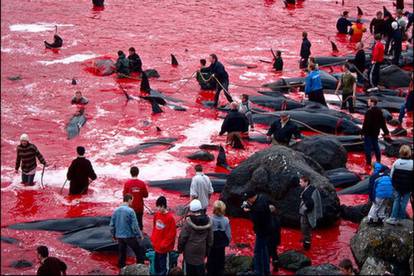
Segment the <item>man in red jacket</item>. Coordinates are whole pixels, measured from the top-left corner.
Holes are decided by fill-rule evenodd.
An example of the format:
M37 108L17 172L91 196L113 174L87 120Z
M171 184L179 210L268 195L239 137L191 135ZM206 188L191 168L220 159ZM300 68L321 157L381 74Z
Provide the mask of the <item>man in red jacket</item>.
M380 75L380 67L384 60L384 46L381 41L381 35L376 33L375 38L376 42L373 49L372 54L372 63L371 70L369 75L370 85L373 87L377 87L379 81Z
M137 218L140 230L143 231L143 219L144 203L143 198L148 198L148 192L146 184L142 181L138 179L139 169L134 166L130 168L131 179L125 183L123 191L123 195L130 194L133 196L132 208L135 211Z
M155 253L155 262L154 266L156 275L167 275L169 268L170 268L167 264L167 259L169 259L169 254L173 249L175 244L176 234L176 223L174 218L172 214L168 212L167 207L167 201L164 196L160 196L156 202L157 211L154 216L153 225L153 230L152 234L151 239Z

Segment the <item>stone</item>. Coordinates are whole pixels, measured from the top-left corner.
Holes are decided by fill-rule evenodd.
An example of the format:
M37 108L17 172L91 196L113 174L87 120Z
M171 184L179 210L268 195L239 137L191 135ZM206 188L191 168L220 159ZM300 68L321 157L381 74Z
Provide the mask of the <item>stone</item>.
M17 268L25 268L32 267L33 265L33 263L29 261L22 259L21 260L13 261L10 265L10 267Z
M297 271L296 270L296 275L343 275L343 274L339 268L334 265L327 263L328 264L323 264L316 266L309 266L302 268Z
M227 275L234 275L242 273L246 273L252 270L253 262L253 258L249 256L237 256L233 254L231 255L226 256L225 263L224 274Z
M299 142L293 145L292 148L296 150L304 153L320 164L325 170L329 170L339 168L343 168L346 166L347 158L347 151L341 144L338 140L330 137L322 136L311 136L303 139Z
M382 260L376 258L370 257L368 257L361 268L360 275L384 275L386 271L389 271L389 265L385 262Z
M194 153L186 156L187 158L192 160L207 161L213 161L215 159L214 155L206 151L201 150Z
M289 250L279 255L279 266L286 269L296 271L300 269L311 265L311 260L305 255L299 252L293 250Z
M357 263L360 267L364 265L369 258L374 258L375 262L370 260L370 263L365 265L367 268L368 264L375 263L371 266L375 267L377 263L389 263L394 269L394 271L405 272L407 273L409 265L409 260L413 251L413 223L411 219L400 220L401 224L396 226L384 223L384 226L371 226L367 225L368 219L366 216L362 221L356 234L351 240L351 249Z
M226 211L229 216L246 217L246 213L240 208L243 200L242 196L247 190L252 189L259 193L267 194L275 203L276 207L279 211L281 222L283 226L299 227L300 223L299 209L301 188L298 184L299 180L298 174L304 174L309 176L312 184L318 189L321 195L323 211L323 217L318 221L318 225L328 225L334 223L339 217L339 201L334 188L329 182L327 178L321 175L318 171L324 171L317 163L302 153L283 146L275 145L254 154L231 171L229 175L225 186L221 195L221 199L225 202L227 207Z
M120 274L121 275L150 275L149 273L149 269L148 265L140 264L135 264L131 265L128 265L122 268Z

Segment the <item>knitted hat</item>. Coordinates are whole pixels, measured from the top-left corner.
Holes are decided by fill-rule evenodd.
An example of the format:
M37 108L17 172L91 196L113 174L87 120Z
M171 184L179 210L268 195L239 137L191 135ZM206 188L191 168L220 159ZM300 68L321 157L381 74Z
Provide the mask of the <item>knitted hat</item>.
M26 134L22 134L20 137L20 141L27 141L28 143L29 140L29 136Z
M189 208L191 212L197 212L201 210L202 210L202 206L200 201L197 199L195 199L191 201Z

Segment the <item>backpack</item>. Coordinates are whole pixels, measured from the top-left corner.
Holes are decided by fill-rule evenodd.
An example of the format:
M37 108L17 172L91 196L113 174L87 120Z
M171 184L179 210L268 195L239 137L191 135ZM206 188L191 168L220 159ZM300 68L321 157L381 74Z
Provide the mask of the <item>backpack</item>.
M213 232L214 238L213 247L216 248L225 247L229 245L229 239L226 234L225 231L221 231L219 230Z

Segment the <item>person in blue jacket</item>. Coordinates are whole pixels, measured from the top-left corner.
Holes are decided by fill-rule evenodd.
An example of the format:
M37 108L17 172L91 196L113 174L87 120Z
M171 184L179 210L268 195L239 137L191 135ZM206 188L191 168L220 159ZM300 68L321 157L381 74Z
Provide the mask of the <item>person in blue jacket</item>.
M323 89L319 70L315 68L317 67L314 63L310 63L308 67L309 72L305 80L305 93L308 98L309 101L312 101L317 102L323 105L327 106L323 92Z
M223 90L226 98L230 104L233 100L231 96L228 91L229 83L229 76L225 69L225 68L222 63L218 61L217 55L213 54L212 53L209 57L210 65L208 69L212 74L213 79L217 82L216 87L216 91L214 99L214 107L216 108L218 104L220 94L221 90Z
M372 202L372 205L368 215L368 225L375 226L382 225L384 220L386 216L385 212L386 206L386 200L393 198L393 190L392 181L390 175L390 170L385 166L380 163L376 162L373 165L373 173L370 177L370 184L369 197Z
M341 17L337 20L336 27L338 31L338 33L343 34L348 34L349 32L349 27L352 26L352 22L347 19L348 17L349 12L348 11L344 11Z

